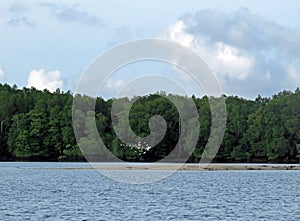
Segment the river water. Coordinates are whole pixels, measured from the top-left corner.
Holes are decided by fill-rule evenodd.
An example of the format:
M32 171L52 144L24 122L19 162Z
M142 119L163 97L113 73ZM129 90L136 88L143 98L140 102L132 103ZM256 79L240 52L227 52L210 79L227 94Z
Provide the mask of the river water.
M0 220L300 220L300 171L179 171L164 179L154 183L141 185L136 185L117 182L106 177L94 170L62 170L58 168L67 168L90 167L84 163L0 163ZM127 171L128 174L136 171Z

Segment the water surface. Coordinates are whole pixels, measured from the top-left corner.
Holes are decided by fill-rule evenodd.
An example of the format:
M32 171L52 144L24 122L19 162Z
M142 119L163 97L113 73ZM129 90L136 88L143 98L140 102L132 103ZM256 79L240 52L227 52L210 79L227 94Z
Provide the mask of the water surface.
M136 185L120 183L109 179L94 170L59 170L46 168L90 167L90 164L80 163L0 163L0 193L1 197L0 206L0 220L300 220L300 171L184 171L176 172L167 178L155 183L144 185ZM134 173L137 171L121 171L126 174Z

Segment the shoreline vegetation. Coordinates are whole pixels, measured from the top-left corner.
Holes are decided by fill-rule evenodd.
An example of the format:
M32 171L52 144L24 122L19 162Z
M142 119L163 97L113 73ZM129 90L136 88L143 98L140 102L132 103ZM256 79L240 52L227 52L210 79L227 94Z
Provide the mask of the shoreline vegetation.
M90 126L95 124L101 138L109 151L115 156L124 161L133 162L156 162L166 157L172 152L178 141L181 129L178 111L168 98L177 99L192 99L198 111L199 119L190 119L187 125L194 125L196 120L200 121L200 132L196 146L187 162L192 163L199 163L211 132L211 115L209 99L221 99L217 97L207 97L197 98L193 96L188 98L163 92L140 97L111 99L105 100L101 97L95 98L79 95L74 95L69 91L63 92L58 89L53 94L47 90L41 91L34 88L26 88L18 89L16 85L0 84L0 161L6 161L81 162L86 161L77 144L87 147L90 151L91 159L98 161L97 154L104 161L111 161L99 153L93 154L98 144L96 136L89 130ZM212 163L299 163L300 155L300 91L298 87L294 92L288 91L281 92L269 98L264 98L259 95L255 100L249 100L235 96L221 96L226 99L227 122L223 141ZM119 112L111 116L111 106L116 99L132 105L129 116L130 127L137 136L146 137L150 134L149 122L152 116L159 115L166 119L167 128L164 138L157 146L153 147L136 143L129 145L124 144L115 133L112 122L116 122L121 128L119 132L126 135L128 128L122 117L126 111L126 107L119 106ZM185 143L180 151L175 153L174 158L181 159L181 154L190 147L189 143L194 134L184 134ZM82 107L75 113L79 118L72 122L72 106L74 97L80 100ZM73 126L80 131L79 137L75 138ZM94 110L87 109L91 103L96 103ZM217 117L223 118L224 113L217 113Z

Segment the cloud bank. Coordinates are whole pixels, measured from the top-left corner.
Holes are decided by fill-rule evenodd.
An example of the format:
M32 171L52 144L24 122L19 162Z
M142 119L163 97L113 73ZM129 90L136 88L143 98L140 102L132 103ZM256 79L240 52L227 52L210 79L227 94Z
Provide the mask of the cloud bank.
M246 9L242 8L232 13L226 13L220 10L210 9L202 10L192 14L186 14L162 33L160 37L179 43L186 47L190 48L200 55L208 64L220 81L224 91L230 94L237 94L248 97L252 97L260 93L270 97L269 91L279 91L285 89L289 89L293 90L300 82L300 45L297 40L300 39L300 30L279 25L265 18L251 12Z
M60 90L63 86L64 85L62 80L61 79L61 72L59 71L54 71L46 72L45 69L40 69L38 70L34 70L30 71L27 84L27 87L34 87L37 89L42 90L47 89L51 92L53 92L58 88L60 88Z

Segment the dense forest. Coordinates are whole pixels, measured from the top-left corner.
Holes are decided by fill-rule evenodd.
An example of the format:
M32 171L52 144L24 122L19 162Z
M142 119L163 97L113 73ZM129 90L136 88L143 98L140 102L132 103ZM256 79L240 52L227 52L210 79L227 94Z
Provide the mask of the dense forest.
M66 92L57 91L51 94L48 90L40 91L33 88L27 88L19 89L15 86L4 85L0 84L0 161L81 161L85 160L77 144L74 134L72 122L72 110L73 96L70 91ZM226 97L227 119L225 135L221 146L214 160L216 162L299 162L300 154L300 92L297 88L296 92L284 91L270 98L263 98L259 95L254 101L232 96ZM148 124L151 115L161 115L167 122L167 131L164 138L157 146L148 149L142 153L138 147L125 145L117 136L112 126L111 107L114 99L105 100L101 98L96 98L96 106L94 111L82 111L82 115L96 119L96 126L103 141L113 155L123 160L130 161L157 161L170 153L178 141L179 131L179 113L169 100L158 93L141 97L135 97L135 102L130 111L130 126L136 134L143 137L151 133ZM200 133L197 145L189 161L198 162L202 154L210 133L211 117L209 102L207 97L198 98L192 97L198 111L200 124ZM82 145L93 145L93 141L83 130L83 136L78 142ZM75 126L82 127L91 122L74 122ZM83 96L86 102L92 102L94 98Z

